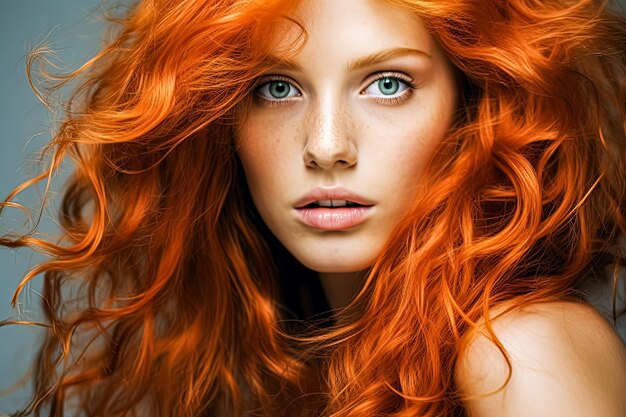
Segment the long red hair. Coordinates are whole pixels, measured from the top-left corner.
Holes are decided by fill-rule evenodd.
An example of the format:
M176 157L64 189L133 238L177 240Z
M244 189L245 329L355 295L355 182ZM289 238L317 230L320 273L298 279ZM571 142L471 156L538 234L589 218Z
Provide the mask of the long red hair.
M58 219L63 231L57 244L27 235L4 235L0 241L3 246L32 248L52 258L29 271L14 294L14 301L28 281L43 273L45 325L49 327L37 361L34 399L23 412L58 416L75 407L92 416L160 415L164 416L319 415L338 417L373 415L408 416L452 416L461 411L461 398L454 385L454 366L466 332L503 302L510 308L536 301L577 296L577 283L623 261L615 243L626 231L626 19L601 1L444 1L390 0L390 4L418 14L458 69L462 100L453 129L436 150L419 186L410 215L401 221L353 302L322 329L311 321L289 326L280 276L297 273L285 265L292 263L264 228L251 205L232 140L237 115L256 79L271 68L272 24L299 24L288 16L297 3L277 0L258 2L229 0L191 1L143 0L114 21L114 38L96 57L71 74L53 79L52 90L77 81L62 124L46 151L51 157L50 169L15 189L0 207L17 206L12 200L21 190L48 179L68 156L76 167L66 185ZM306 39L306 27L301 36L285 54L293 54ZM28 65L34 66L41 54L35 50Z

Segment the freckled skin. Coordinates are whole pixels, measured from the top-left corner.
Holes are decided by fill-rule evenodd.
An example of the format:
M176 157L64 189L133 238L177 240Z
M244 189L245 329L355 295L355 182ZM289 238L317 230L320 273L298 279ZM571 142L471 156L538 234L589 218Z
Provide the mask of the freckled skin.
M311 0L302 2L296 14L307 30L309 38L303 49L294 59L303 71L284 68L271 72L288 78L300 94L293 100L277 106L269 106L257 92L246 118L241 121L237 136L238 155L242 162L253 200L262 218L280 241L305 266L324 274L356 272L369 268L379 254L394 228L406 214L413 199L415 183L434 146L443 138L450 126L457 99L456 83L452 67L418 18L403 10L373 0ZM319 231L301 223L295 214L294 203L316 186L330 187L340 185L376 203L367 219L356 227L340 231ZM375 82L371 75L389 71L407 74L416 86L401 103L382 103L363 91ZM352 72L347 65L360 58L389 48L415 48L428 55L401 55ZM295 33L286 28L288 42Z

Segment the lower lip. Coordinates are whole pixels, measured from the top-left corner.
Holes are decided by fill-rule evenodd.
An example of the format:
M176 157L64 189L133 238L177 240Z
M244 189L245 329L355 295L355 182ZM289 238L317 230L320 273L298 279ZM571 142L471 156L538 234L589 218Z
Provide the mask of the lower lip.
M321 230L344 230L358 225L363 222L372 207L356 207L334 208L305 208L295 209L301 221L308 226Z

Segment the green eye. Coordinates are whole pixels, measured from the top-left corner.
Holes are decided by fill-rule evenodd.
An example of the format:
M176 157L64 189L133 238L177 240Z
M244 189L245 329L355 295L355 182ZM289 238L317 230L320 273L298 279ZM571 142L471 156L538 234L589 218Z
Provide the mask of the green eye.
M369 96L381 99L394 99L400 97L406 96L410 93L409 89L414 88L413 82L405 79L406 76L398 75L392 74L380 76L373 80L362 93L364 93Z
M269 92L272 97L277 99L281 99L287 97L290 91L290 87L287 83L280 81L275 81L270 83L269 84Z
M377 81L379 91L384 95L393 95L397 93L400 88L400 82L394 78L386 77L381 79Z
M260 84L255 91L258 96L270 101L276 101L298 96L300 95L300 91L291 84L290 82L281 80L271 80Z

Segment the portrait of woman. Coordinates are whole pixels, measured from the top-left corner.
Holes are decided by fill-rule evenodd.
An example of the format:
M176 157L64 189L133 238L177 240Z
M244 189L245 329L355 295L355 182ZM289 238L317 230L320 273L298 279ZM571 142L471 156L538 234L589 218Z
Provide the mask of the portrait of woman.
M626 416L626 347L615 329L620 319L626 228L626 19L618 4L597 0L140 0L112 17L109 43L94 57L69 75L46 74L44 86L32 81L39 97L72 84L63 119L46 149L51 164L41 175L14 189L0 207L16 207L15 198L22 190L49 181L65 160L74 167L63 188L57 219L63 233L55 240L2 231L0 242L4 247L29 247L49 257L16 279L16 298L30 280L42 279L44 323L4 321L3 325L38 325L46 328L33 373L34 397L16 416L247 416L401 417ZM608 313L589 303L588 289L605 283ZM47 52L35 47L27 61L32 73Z

